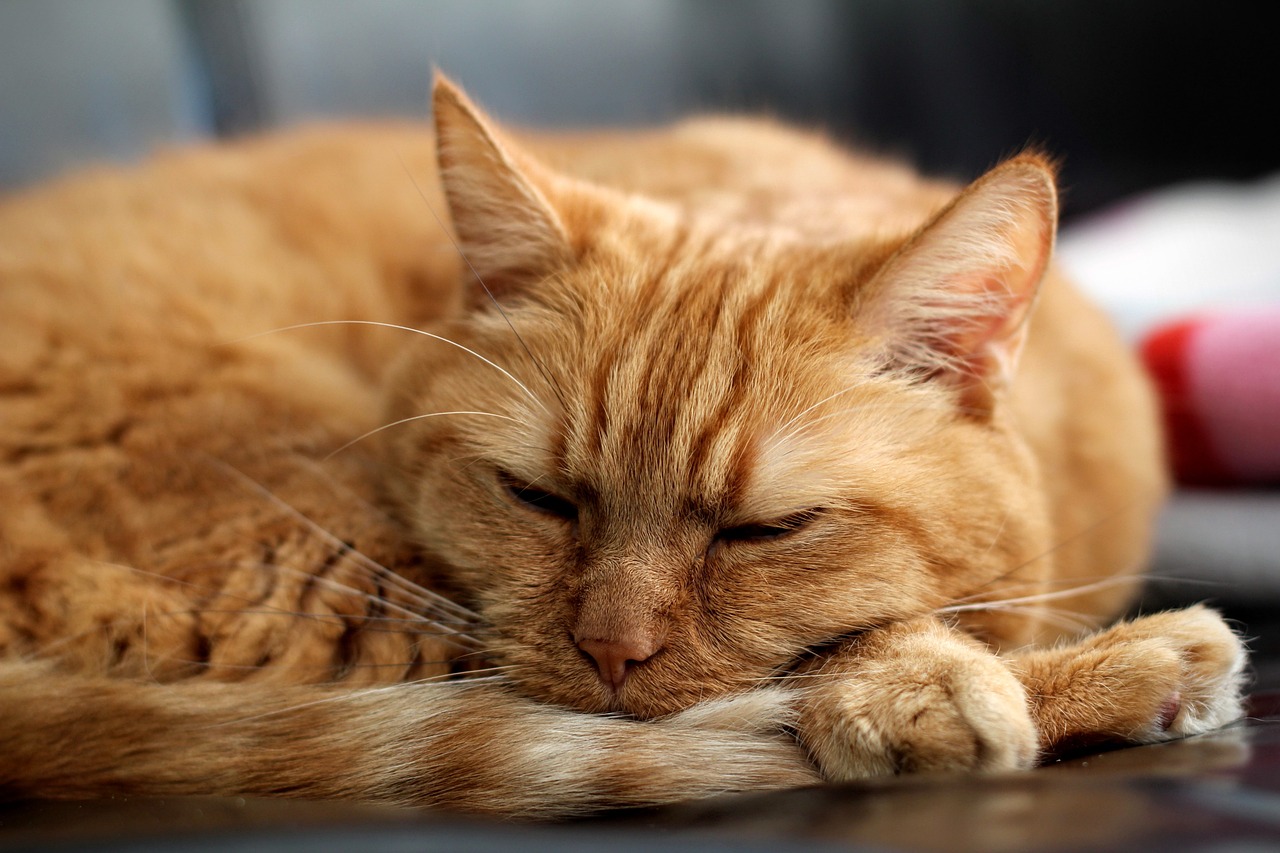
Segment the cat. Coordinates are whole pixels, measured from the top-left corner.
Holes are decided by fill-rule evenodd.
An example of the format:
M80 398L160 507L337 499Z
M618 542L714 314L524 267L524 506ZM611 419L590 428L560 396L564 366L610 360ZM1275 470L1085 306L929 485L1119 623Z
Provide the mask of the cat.
M1150 389L1105 320L1051 266L1057 211L1054 165L1034 152L1013 157L963 189L767 120L710 117L655 131L546 134L506 132L441 75L433 88L433 131L412 124L308 129L173 152L135 169L97 169L9 199L0 215L0 787L16 796L256 794L352 799L539 817L902 772L1018 770L1079 743L1157 741L1215 729L1240 715L1244 648L1219 615L1201 606L1108 625L1131 603L1165 481Z

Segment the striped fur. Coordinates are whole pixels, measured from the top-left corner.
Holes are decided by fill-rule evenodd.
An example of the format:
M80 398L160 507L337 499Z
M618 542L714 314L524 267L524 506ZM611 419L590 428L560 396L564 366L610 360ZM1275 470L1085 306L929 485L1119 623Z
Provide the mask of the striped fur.
M0 205L0 649L0 789L24 795L240 793L334 797L541 817L906 770L1020 768L1063 742L1094 736L1148 741L1218 726L1238 710L1240 643L1208 610L1169 614L1051 647L1113 618L1130 599L1163 483L1149 391L1113 334L1049 264L1056 213L1053 168L1038 154L1021 155L962 190L766 122L708 118L649 133L512 137L442 79L435 88L435 136L415 127L331 128L170 154L136 171L88 173Z

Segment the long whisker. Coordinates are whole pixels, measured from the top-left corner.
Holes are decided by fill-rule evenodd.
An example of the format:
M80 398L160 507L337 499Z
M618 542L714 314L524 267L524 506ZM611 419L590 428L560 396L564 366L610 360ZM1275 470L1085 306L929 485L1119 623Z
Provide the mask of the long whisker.
M288 616L315 621L344 622L348 616L363 622L398 622L406 627L397 630L381 629L366 629L373 633L411 634L420 637L437 637L445 639L468 652L484 651L484 642L443 622L412 611L393 602L328 578L319 578L294 567L271 564L253 564L249 562L227 562L227 564L206 564L233 567L248 567L259 566L305 576L320 583L328 583L332 588L351 593L388 608L404 613L403 617L366 615L368 613L309 613L252 601L246 596L242 596L190 580L182 580L131 566L119 564L103 564L132 573L162 580L168 583L211 593L212 598L225 597L244 602L249 607L235 608L199 607L198 613L256 613L263 616ZM127 616L60 640L41 649L42 654L59 645L84 637L96 630L118 624L128 624ZM161 612L159 616L175 616L188 610ZM414 624L425 627L416 630L407 627Z
M1126 576L1099 576L1076 578L1037 579L1005 584L1000 587L1000 594L1013 596L1020 590L1037 590L1032 596L1041 595L1038 591L1047 586L1057 588L1057 594L1067 597L1077 594L1084 594L1088 592L1087 585L1100 584L1119 585L1129 583L1141 583L1148 579L1143 574ZM993 598L983 599L991 594L984 586L972 594L951 599L951 605L985 601L995 602L1013 599ZM1083 592L1077 593L1077 588Z
M821 399L802 410L780 426L775 432L781 434L798 421L805 415L827 402L838 397L863 387L861 383L848 386ZM867 378L873 374L868 373L863 375L859 378Z
M424 605L432 606L442 598L439 594L368 558L343 544L347 549L347 553L359 555L368 564L372 564L374 575L404 595ZM315 475L322 478L328 487L342 489L352 500L389 521L392 519L384 508L371 503L344 483L329 479L318 461L311 459L304 459L305 463ZM477 614L463 608L469 622L474 622L479 618Z
M880 402L876 403L868 403L837 410L797 424L786 433L778 435L770 440L769 447L775 447L789 440L804 430L827 420L857 412L870 412L899 411L909 414L930 409L951 409L955 408L942 401L924 401L912 404Z
M533 353L512 322L510 318L488 286L464 252L450 230L446 226L409 168L400 152L396 152L402 167L422 199L426 207L461 259L484 291L488 298L505 321L519 343L553 391L561 405L562 409L568 410L568 406L558 385L542 363Z
M1083 528L1057 542L1048 548L977 587L976 592L996 585L1070 544L1097 531L1097 529L1113 521L1124 513L1132 511L1148 503L1150 498L1137 497L1121 506L1118 510L1104 514Z
M548 411L545 405L528 387L511 373L486 357L460 343L440 335L411 327L386 322L367 320L325 320L284 326L225 341L222 345L229 345L241 343L271 334L315 327L343 325L365 325L406 331L453 346L473 356L501 373L515 384L535 403L544 411Z
M436 412L406 417L378 427L368 431L345 443L324 457L321 461L328 461L338 454L344 451L363 440L390 428L411 422L429 418L454 415L469 415L490 417L520 423L518 419L505 415L480 411L450 411L446 412Z
M295 710L336 702L355 701L372 696L450 680L456 678L451 674L447 676L433 676L406 682L402 682L376 687L371 687L349 690L335 691L333 695L307 702L248 716L225 721L212 725L211 729L239 724L291 712ZM455 685L460 686L476 684L489 680L484 678L454 680Z
M148 679L155 684L160 682L152 668L149 647L149 608L145 602L142 604L142 616L141 620L142 624L141 637L142 652L141 659L142 665Z
M218 670L230 672L259 672L265 667L261 664L238 664L190 659L171 655L155 656L151 660L162 663L175 663L206 670ZM354 663L345 668L349 671L362 670L410 669L423 666L443 666L449 664L450 660L413 660L415 661L366 662ZM469 680L473 673L483 674L507 671L510 667L493 666L458 672L439 673L411 681L393 681L387 686L397 686L431 680L442 681L454 680L458 681ZM293 663L288 670L290 675L328 672L333 670L333 666L323 665L304 667ZM339 686L341 681L334 681L320 686Z
M360 564L390 580L400 579L399 575L350 547L304 514L281 499L264 486L229 464L211 457L210 462L218 465L306 526L334 548L349 555ZM418 587L422 594L436 606L463 618L475 621L481 621L479 615L446 597L427 589Z
M403 615L398 621L407 624L429 625L440 629L442 635L446 634L458 640L460 645L464 641L480 645L480 641L468 633L452 627L449 620L428 616L398 604L384 597L365 592L326 577L317 577L312 573L286 565L241 561L223 564L230 567L270 569L294 574L336 590L350 593L392 611ZM359 613L343 614L327 614L340 619L346 616L363 621L369 621L380 618ZM278 612L302 617L309 616L319 616L319 614L306 614L268 605L254 604L250 606L266 606ZM215 594L250 602L249 597L232 595L219 590L214 590ZM477 623L470 621L454 620L453 624L472 626ZM213 612L206 608L198 608L202 612ZM389 622L397 617L386 617Z
M484 655L484 643L474 637L399 607L393 603L337 583L338 588L356 593L388 607L399 609L410 615L410 619L394 621L410 624L415 621L424 627L418 630L407 627L396 629L361 627L364 632L396 634L406 637L430 637L450 644L459 650L450 659L461 659L471 656ZM249 608L237 609L194 608L159 614L163 616L189 612L212 613L241 613L268 616L279 616L325 622L343 623L343 614L320 614L295 611L255 602ZM107 564L127 571L210 592L249 603L250 599L190 582L119 564ZM97 630L128 623L128 619L123 618L62 639L39 650L35 655L43 658L57 651L57 647L85 637ZM202 663L170 656L151 656L144 648L144 665L152 679L151 666L153 660L189 664ZM348 614L362 622L393 620L362 614ZM289 570L304 575L309 574L286 566L272 565L268 568ZM236 665L219 663L218 667L233 667ZM260 667L245 666L252 670ZM436 629L428 632L427 627Z
M364 633L381 633L399 636L428 637L437 637L451 640L458 639L473 640L473 638L429 620L417 620L417 624L424 627L415 627L415 620L400 618L359 615L360 631ZM285 617L292 619L327 623L335 625L345 625L346 618L339 614L311 613L266 605L256 604L245 608L219 608L199 607L191 611L201 614L211 614ZM385 623L392 626L383 628L368 627L368 623Z
M1074 597L1128 583L1140 583L1142 579L1138 577L1114 577L1066 589L987 602L979 602L949 605L938 609L938 613L952 613L987 610L997 606L1029 604Z
M991 541L981 556L980 561L985 559L997 545L1013 512L1013 508L1007 508L1003 514L1001 520Z
M1207 587L1211 589L1236 589L1236 584L1230 581L1204 578L1176 577L1150 574L1145 577L1145 581L1150 585L1167 586L1194 586Z
M1091 619L1085 614L1058 608L1046 608L1037 606L993 604L987 611L1006 613L1046 622L1075 633L1098 628L1096 620Z
M451 627L446 619L426 615L398 604L383 597L369 593L346 584L283 564L273 564L249 561L213 561L198 565L206 567L246 568L268 569L298 575L312 582L339 591L351 594L403 614L403 622L437 626L460 640L479 643L476 639L468 634ZM106 564L135 574L156 578L176 586L181 586L208 593L213 597L224 596L250 603L250 597L231 594L218 587L170 577L160 573L120 564ZM364 620L374 618L363 614L343 614L335 613L327 615L340 619L345 615ZM454 624L472 626L477 624L474 619L462 620L453 616ZM305 614L273 607L273 610L300 616ZM208 612L206 608L194 608L203 612Z

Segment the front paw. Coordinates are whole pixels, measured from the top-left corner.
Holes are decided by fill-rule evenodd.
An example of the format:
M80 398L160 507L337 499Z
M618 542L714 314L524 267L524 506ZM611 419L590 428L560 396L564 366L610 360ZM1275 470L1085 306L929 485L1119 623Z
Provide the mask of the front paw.
M1246 654L1242 643L1218 613L1201 606L1142 617L1116 626L1069 647L1039 651L1017 656L1013 663L1034 703L1033 710L1046 750L1062 753L1083 745L1108 742L1151 743L1212 731L1242 716L1242 691Z
M1037 756L1038 738L1023 688L1002 661L975 642L927 621L894 626L864 635L849 649L805 675L806 693L798 733L827 780L838 781L903 773L959 771L999 772L1033 767Z

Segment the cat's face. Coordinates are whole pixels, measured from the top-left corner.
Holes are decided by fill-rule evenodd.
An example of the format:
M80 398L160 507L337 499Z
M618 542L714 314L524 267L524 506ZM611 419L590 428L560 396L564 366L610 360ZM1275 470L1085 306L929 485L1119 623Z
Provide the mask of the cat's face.
M866 241L821 250L768 231L744 234L548 176L530 164L509 162L510 173L474 177L460 145L496 145L481 121L457 95L437 103L446 186L464 247L503 305L503 314L477 296L474 312L435 331L457 345L426 339L401 365L390 419L428 415L389 432L398 490L423 547L445 563L494 628L497 657L525 689L544 699L587 710L659 715L779 673L808 650L870 626L931 611L986 586L1043 547L1044 520L1027 455L988 396L991 375L978 382L946 359L977 361L961 337L999 322L994 316L912 332L909 310L895 308L888 293L929 263L930 239ZM474 217L516 218L501 247L478 238L501 230ZM925 367L917 357L927 347L936 359ZM519 192L502 196L502 183L514 181Z

